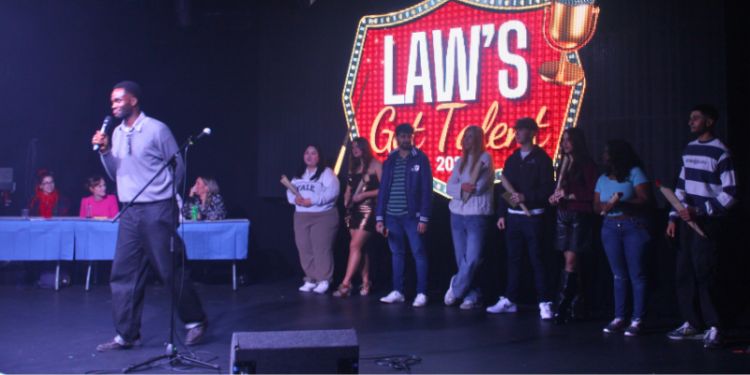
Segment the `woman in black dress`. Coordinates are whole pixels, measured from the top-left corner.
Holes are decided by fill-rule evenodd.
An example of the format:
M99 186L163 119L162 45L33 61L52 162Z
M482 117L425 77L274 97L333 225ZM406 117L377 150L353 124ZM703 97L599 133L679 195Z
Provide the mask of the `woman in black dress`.
M370 146L366 139L358 137L353 140L349 160L349 167L346 188L344 198L344 203L346 210L345 222L350 232L351 238L346 274L342 282L333 294L336 297L348 297L352 290L352 279L357 271L361 269L362 284L359 291L360 295L368 295L371 287L369 275L369 260L367 254L363 254L363 247L374 231L375 222L374 217L375 201L377 197L382 171L382 163L373 158Z

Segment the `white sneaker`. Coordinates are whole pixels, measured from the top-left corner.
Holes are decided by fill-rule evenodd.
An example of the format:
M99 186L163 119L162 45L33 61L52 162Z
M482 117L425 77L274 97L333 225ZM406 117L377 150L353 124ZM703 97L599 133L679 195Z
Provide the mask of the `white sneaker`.
M455 278L455 276L453 276L450 281L448 290L445 294L444 299L444 303L446 306L450 306L454 304L456 301L455 294L454 296L453 291L452 284Z
M391 292L386 296L381 298L380 302L391 304L392 303L400 303L405 301L403 294L402 294L398 291L395 290Z
M311 292L317 285L316 283L305 281L305 283L297 290L304 292Z
M553 315L552 308L551 309L552 303L550 302L542 302L540 303L539 304L540 316L542 320L548 320L552 319Z
M322 281L317 284L317 285L312 291L318 294L325 294L329 288L329 282L327 281Z
M422 307L426 305L428 301L428 299L426 295L422 293L418 293L412 304L413 307Z
M464 310L469 310L481 307L481 303L477 301L470 298L465 298L459 307Z
M505 297L501 296L496 304L487 308L486 311L489 313L497 314L498 313L515 313L517 310L517 306Z

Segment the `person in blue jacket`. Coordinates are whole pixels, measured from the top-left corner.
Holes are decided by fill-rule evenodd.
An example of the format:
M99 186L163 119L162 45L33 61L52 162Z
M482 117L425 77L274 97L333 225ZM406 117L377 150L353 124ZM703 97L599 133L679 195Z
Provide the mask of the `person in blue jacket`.
M425 245L425 237L431 212L432 190L432 176L430 164L427 156L413 145L414 128L408 124L401 124L396 127L396 137L399 149L392 151L383 165L381 186L378 195L376 211L376 231L387 237L392 254L393 290L386 296L379 300L384 303L397 303L404 302L404 280L406 245L407 239L416 264L417 282L417 294L411 306L418 307L426 306L427 300L427 278L428 266Z

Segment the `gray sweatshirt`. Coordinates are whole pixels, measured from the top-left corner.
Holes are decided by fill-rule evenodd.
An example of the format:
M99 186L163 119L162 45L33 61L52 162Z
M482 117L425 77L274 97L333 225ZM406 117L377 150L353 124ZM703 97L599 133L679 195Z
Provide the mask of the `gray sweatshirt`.
M101 155L101 159L106 171L110 178L116 180L119 202L129 202L135 195L156 173L170 156L178 151L178 146L172 134L167 126L158 120L147 116L142 111L132 127L125 126L124 122L117 126L113 132L110 149ZM142 203L159 201L171 198L172 180L170 169L166 168L135 202ZM182 180L185 170L183 159L178 155L175 168L176 180L178 184Z
M480 155L479 163L481 163L480 172L477 181L471 181L471 167L473 163L470 157L462 173L459 171L461 162L459 158L447 183L447 194L453 198L449 203L449 208L452 213L460 215L492 215L494 206L493 202L494 170L491 157L485 152ZM476 184L476 190L465 203L461 198L461 185L464 183L471 183Z

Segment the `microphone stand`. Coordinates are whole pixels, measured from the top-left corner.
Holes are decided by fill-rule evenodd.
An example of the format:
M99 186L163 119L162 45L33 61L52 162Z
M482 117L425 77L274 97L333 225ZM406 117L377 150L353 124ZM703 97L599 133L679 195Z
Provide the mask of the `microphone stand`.
M199 367L219 371L221 366L206 362L179 352L174 342L175 332L175 323L176 297L175 293L176 279L176 263L175 240L178 216L176 184L176 159L181 153L186 154L189 147L205 134L203 133L197 137L190 136L179 148L178 150L167 159L161 167L152 177L123 208L113 219L111 223L114 223L134 204L136 200L156 178L168 168L172 177L171 184L173 208L173 229L170 239L170 247L172 276L170 282L171 293L170 312L170 319L169 340L166 344L166 353L161 355L150 358L143 362L132 365L124 369L122 373L130 373L142 369L150 368L152 364L165 359L169 359L168 363L178 362L195 367Z

